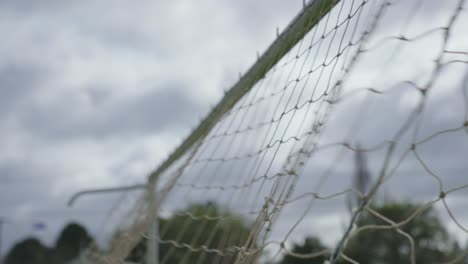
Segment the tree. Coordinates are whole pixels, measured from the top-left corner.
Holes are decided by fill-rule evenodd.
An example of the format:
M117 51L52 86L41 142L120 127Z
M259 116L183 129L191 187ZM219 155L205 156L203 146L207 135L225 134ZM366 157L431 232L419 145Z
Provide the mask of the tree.
M40 264L51 263L52 257L48 248L42 245L42 244L38 239L34 238L28 238L13 246L13 247L7 255L5 259L5 264Z
M216 249L225 253L225 257L215 253L209 253L205 250L197 251L199 250L192 251L185 247L180 248L168 243L159 243L159 259L165 263L208 263L234 263L237 256L236 251L226 251L226 249L236 246L244 246L248 239L250 229L248 225L239 217L228 212L223 212L215 203L209 202L205 204L195 204L190 206L186 209L175 213L172 217L165 219L159 219L160 235L164 241L171 241L176 242L180 245L185 244L189 244L194 249L200 249L202 246L211 249ZM133 250L127 260L135 262L139 262L143 261L146 250L146 241L142 240Z
M312 237L307 237L302 244L294 244L292 252L302 254L314 253L325 250L326 248L318 238ZM312 258L300 258L290 255L285 255L279 264L322 264L325 260L329 259L329 255L323 255Z
M54 248L49 248L45 246L36 238L28 238L16 244L7 255L4 264L62 264L67 263L79 256L80 251L90 245L92 240L85 228L77 223L69 223L61 232L57 240Z
M56 242L55 249L55 253L64 263L78 257L82 250L89 246L92 240L92 239L84 227L77 223L70 223L63 229Z
M411 249L409 240L403 235L399 233L394 229L370 229L360 232L351 238L344 252L348 256L362 264L379 263L410 263L410 255ZM415 247L416 263L440 263L448 260L453 257L458 250L458 246L456 242L450 238L448 233L432 208L429 208L400 228L412 237ZM373 205L371 208L380 214L395 222L401 222L411 216L421 206L417 204L407 203L391 203L380 206ZM389 225L384 220L365 211L361 216L357 223L358 228L368 225Z
M416 263L442 263L453 260L463 252L456 241L449 236L449 234L441 222L433 208L428 208L419 215L401 227L402 230L412 237L415 248ZM362 231L351 237L344 252L349 257L361 264L369 264L373 263L384 264L409 264L411 259L410 255L411 249L409 240L394 229L368 229ZM379 214L397 223L407 219L421 206L417 204L409 203L394 203L396 202L382 205L372 205L371 208ZM304 254L315 252L325 249L321 242L316 238L309 237L305 239L304 243L294 245L292 252ZM378 225L376 226L388 225L388 223L368 212L364 212L357 222L357 227L362 227L370 225ZM329 256L320 257L313 259L300 259L289 255L285 255L279 264L323 263ZM467 263L463 257L459 257L459 261L454 263L458 264ZM349 263L341 258L338 263Z

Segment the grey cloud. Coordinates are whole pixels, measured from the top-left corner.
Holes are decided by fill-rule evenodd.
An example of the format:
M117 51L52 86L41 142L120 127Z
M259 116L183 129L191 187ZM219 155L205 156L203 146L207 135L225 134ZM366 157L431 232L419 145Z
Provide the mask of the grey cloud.
M166 89L159 90L155 89L144 94L121 102L109 102L104 100L111 92L94 89L86 91L92 102L92 111L80 111L88 106L85 102L74 100L68 96L76 96L80 94L66 93L49 105L31 105L22 111L19 117L25 129L32 131L39 137L53 139L60 139L86 137L98 138L114 136L137 135L145 135L165 131L169 131L179 128L183 128L201 112L199 106L184 94L178 86L169 85Z
M0 90L1 94L0 101L0 116L8 115L26 103L28 99L40 89L40 83L43 79L41 75L45 73L44 72L29 65L7 64L0 68Z
M51 185L49 181L53 181L63 177L67 177L66 173L61 169L52 165L47 165L32 159L24 159L26 160L6 161L0 162L0 180L2 183L0 187L3 196L1 204L3 208L8 208L13 209L20 204L27 202L33 202L42 203L46 197L46 199L53 199L50 192ZM10 199L16 200L16 203L7 202L9 198ZM11 188L19 185L22 188ZM43 206L47 206L48 202L41 205Z
M37 179L41 180L47 179L47 175L42 173L43 169L35 166L28 166L27 162L0 162L0 175L2 182L7 183L16 183L20 182L26 185L26 183L36 182Z
M7 222L4 227L2 240L7 246L2 248L2 253L6 252L12 243L32 234L40 236L48 244L53 244L60 229L69 221L78 221L85 225L102 243L104 238L110 234L102 232L109 232L113 230L102 226L111 204L115 203L119 195L111 195L88 197L82 199L71 209L66 204L73 192L78 190L63 189L58 194L51 191L54 187L54 182L60 178L69 177L68 172L52 167L45 167L43 164L31 161L25 162L0 162L0 206L2 210L2 216ZM32 226L37 222L41 222L46 225L46 229L42 231L35 231ZM112 218L107 223L108 227L113 225Z
M299 12L302 7L299 1L291 3L292 2L276 1L270 1L263 0L259 1L246 1L242 4L233 2L230 6L233 11L237 13L238 21L245 29L250 30L255 34L252 35L261 34L268 34L273 37L274 36L276 27L286 27L291 18ZM262 32L263 28L271 28L271 32ZM282 10L282 13L274 12L277 10ZM258 26L255 27L251 26L252 22L253 23Z
M40 10L50 12L51 9L58 10L70 5L70 3L66 3L47 0L39 2L30 2L26 0L6 0L1 2L0 1L0 6L3 11L8 10L12 12L19 13L19 14L24 13L36 12Z
M89 97L93 106L98 107L101 105L104 105L106 101L110 100L112 96L111 90L109 89L104 89L102 88L97 85L95 86L91 86L85 91Z

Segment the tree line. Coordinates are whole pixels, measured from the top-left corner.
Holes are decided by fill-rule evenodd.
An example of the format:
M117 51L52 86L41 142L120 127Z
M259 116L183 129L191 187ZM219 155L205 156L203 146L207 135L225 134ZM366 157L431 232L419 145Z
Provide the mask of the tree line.
M423 210L420 214L410 221L406 222L421 206L417 204L408 202L392 202L379 205L374 205L370 207L373 214L368 211L363 213L356 224L356 230L362 227L371 226L376 228L363 229L349 240L343 252L346 256L359 263L364 264L378 263L387 264L410 264L412 255L414 255L417 264L438 263L468 264L468 258L464 254L468 253L468 248L463 250L455 238L451 236L432 207ZM304 254L327 250L332 253L333 248L327 248L317 237L309 236L301 243L293 244L292 252ZM321 264L330 258L329 253L315 258L305 259L287 255L277 263L284 264ZM400 231L394 228L387 228L390 224L382 218L396 223L405 222L400 227ZM351 263L343 258L339 258L338 263Z
M463 250L459 244L446 229L433 208L428 208L420 212L420 214L400 227L401 232L393 228L379 228L390 225L382 217L397 223L403 221L412 215L419 209L420 205L407 202L392 202L379 205L370 205L374 214L365 211L356 223L357 228L371 225L377 228L368 229L358 233L350 239L344 251L345 255L361 264L382 263L395 264L410 264L413 251L417 264L440 263L468 264L468 258L463 256L468 249ZM213 252L191 250L168 243L160 242L159 247L160 260L165 263L234 263L238 256L235 251L226 251L226 249L248 244L251 226L239 216L222 210L214 203L192 205L170 217L160 219L159 231L162 241L177 241L180 245L191 244L193 249L205 247L211 249L217 249L226 253L222 255ZM93 243L93 239L82 225L75 223L70 223L62 230L55 244L52 248L45 247L37 238L28 238L15 244L4 259L4 264L58 264L69 263L78 257L82 251ZM318 237L310 236L305 238L303 242L294 244L291 251L295 253L306 254L326 250L331 253L333 248L328 248ZM313 258L302 258L285 254L280 259L268 264L322 264L331 257L327 254ZM138 263L144 263L147 241L143 239L132 251L126 261ZM341 257L337 263L349 263ZM252 241L250 246L255 247Z
M53 247L46 247L41 241L36 238L32 237L27 238L15 244L6 255L3 262L5 264L62 264L70 262L78 256L81 251L91 244L93 240L92 238L84 227L77 223L70 223L64 227L57 239Z

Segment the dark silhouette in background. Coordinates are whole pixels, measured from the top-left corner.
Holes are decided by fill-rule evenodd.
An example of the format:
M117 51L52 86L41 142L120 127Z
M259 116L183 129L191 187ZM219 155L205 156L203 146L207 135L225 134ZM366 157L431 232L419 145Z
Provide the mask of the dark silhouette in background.
M416 263L443 263L453 259L456 255L460 253L460 249L457 242L451 238L433 208L428 208L416 217L402 226L400 229L413 239L415 250ZM410 263L410 240L403 234L394 229L370 229L359 233L351 239L345 253L352 258L363 264L370 263ZM422 205L410 203L388 203L380 206L372 206L372 208L381 215L397 223L404 221L419 209ZM389 224L382 219L366 211L357 222L357 226L375 225L380 226Z
M209 202L205 204L195 204L190 206L185 210L177 212L171 217L159 219L159 233L164 241L176 241L181 244L185 243L190 244L195 248L203 246L212 249L218 249L224 251L228 248L246 245L250 234L250 228L242 218L234 214L221 210L215 203ZM68 263L79 256L82 251L89 246L95 244L85 228L76 223L71 223L64 228L57 240L54 248L48 248L35 238L29 238L16 244L7 255L4 264L61 264ZM185 248L178 248L166 243L159 243L159 258L166 263L193 263L200 261L199 263L234 263L237 255L235 250L227 252L224 256L214 253L208 253L204 251L194 252L190 251ZM126 260L138 263L144 263L146 251L146 241L144 238L132 251ZM115 236L119 236L120 232L116 232Z
M82 251L88 247L93 240L89 235L85 228L80 225L76 223L71 223L64 228L56 242L55 251L55 255L61 260L66 261L64 262L70 261L77 257Z
M377 196L369 206L370 210L364 211L360 216L356 224L357 227L371 226L378 227L364 230L351 237L344 251L346 255L361 264L371 264L375 263L384 264L411 264L411 242L407 236L410 236L414 245L414 253L417 264L436 263L444 263L454 260L457 255L461 255L462 251L455 239L451 238L448 232L432 207L427 208L400 227L402 233L393 228L381 228L390 225L382 217L397 223L404 221L412 216L423 205L409 202L392 202L380 201ZM372 179L371 174L367 167L365 153L357 150L355 158L355 172L353 176L352 187L361 193L366 194L370 188ZM307 254L321 251L325 248L318 238L308 237L303 244L294 244L292 251L296 253ZM303 259L285 255L279 264L289 264L322 263L331 256L322 256L311 259ZM360 197L352 193L347 198L347 204L350 215L352 218L354 208L358 207L362 202ZM453 264L468 264L468 258L462 258L457 262L449 262ZM339 263L350 263L339 258ZM371 213L372 210L381 216L379 217ZM335 249L329 249L330 252Z
M4 264L13 264L28 263L32 264L47 263L53 263L53 253L52 252L53 250L46 247L38 240L35 238L28 238L16 244L7 255Z
M6 256L4 262L6 264L61 264L66 263L77 257L83 249L90 245L92 239L84 227L77 223L71 223L64 227L64 228L60 234L53 248L49 248L43 245L40 241L35 238L28 238L14 245L10 251Z
M314 253L322 251L326 249L326 246L323 245L319 238L313 237L306 237L303 244L294 244L294 245L291 251L295 253L303 254ZM280 263L281 264L322 264L329 258L329 254L324 255L312 258L300 258L289 255L285 255Z
M433 263L444 263L463 264L468 263L468 258L462 258L458 261L450 262L463 253L455 239L451 238L449 234L432 208L428 208L419 215L407 223L401 226L401 230L407 233L413 239L416 259L416 263L420 264ZM370 264L374 263L389 264L409 264L411 259L410 254L410 242L408 238L394 229L369 229L358 233L350 239L344 253L349 257L362 264ZM394 202L378 206L376 205L370 206L374 211L391 220L398 223L410 217L421 205L405 202L398 203ZM322 251L324 248L318 238L308 237L303 244L297 244L293 247L292 251L296 253L300 253L304 254ZM390 225L380 218L375 216L368 212L364 212L361 216L357 223L357 227L361 227L371 225L379 226ZM285 255L279 264L290 264L323 263L323 260L329 258L329 256L315 258L306 260ZM340 258L339 263L350 263Z
M167 243L159 243L159 254L161 262L166 263L234 263L237 257L236 250L229 250L236 246L245 246L248 242L250 231L250 226L239 216L223 210L213 202L209 202L205 204L195 204L190 206L185 210L177 212L171 217L167 219L160 219L159 222L160 235L163 241L176 241L181 245L185 243L191 245L196 249L205 246L210 249L217 249L224 252L224 256L214 253L208 253L205 251L191 251L186 248L179 248ZM146 240L142 240L133 250L127 260L140 263L144 260L144 256L146 251Z
M159 243L159 252L160 260L166 263L229 263L235 263L237 256L236 251L226 250L235 246L241 246L247 243L251 227L240 217L231 213L223 211L214 203L190 205L186 210L176 212L172 217L160 219L159 231L163 241L176 241L180 244L187 243L193 245L194 249L204 245L208 248L229 252L224 256L203 251L193 252L164 243ZM35 238L28 238L16 244L10 251L5 259L5 264L61 264L68 263L79 256L81 251L92 244L93 240L84 227L76 223L71 223L65 227L59 236L53 248L48 248ZM416 263L444 263L452 260L463 253L455 239L451 238L433 208L428 208L410 221L401 226L402 230L412 237L415 248ZM358 233L350 239L344 253L355 260L362 264L380 263L385 264L410 264L410 242L405 236L393 229L369 229ZM411 216L422 205L406 202L393 202L380 205L372 205L371 209L383 216L395 222L400 222ZM328 248L318 238L309 236L303 243L295 244L291 250L296 253L306 254L321 251ZM303 259L285 254L277 264L321 264L329 258L329 254L313 258ZM145 263L146 242L144 238L132 251L126 261ZM372 225L381 226L389 224L369 212L364 212L357 223L357 227ZM460 258L458 262L449 262L456 264L468 264L468 258ZM349 263L340 258L339 263ZM251 263L257 263L256 258ZM329 248L329 252L334 249Z

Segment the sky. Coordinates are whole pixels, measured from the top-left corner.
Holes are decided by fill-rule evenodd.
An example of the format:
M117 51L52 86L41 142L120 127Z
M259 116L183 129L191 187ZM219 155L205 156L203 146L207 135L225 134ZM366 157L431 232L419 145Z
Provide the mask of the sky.
M76 211L66 207L66 201L73 193L82 189L144 182L148 174L182 139L208 111L210 104L216 103L222 94L255 59L257 50L265 49L275 37L276 26L283 28L303 3L286 4L279 1L243 1L229 2L207 1L141 1L137 4L124 1L91 1L69 2L44 1L32 3L28 1L0 1L0 31L6 36L1 44L0 83L1 90L0 105L0 139L2 147L0 154L0 179L2 216L12 223L5 224L3 239L3 252L15 241L33 233L31 222L44 220L48 229L36 234L49 244L53 242L59 229L69 220L83 221L92 232L98 228L96 223L106 205Z
M72 209L65 205L72 194L83 189L144 183L148 174L178 145L238 79L275 38L277 28L281 31L302 8L302 1L178 1L101 1L59 2L51 0L31 3L23 0L0 1L0 31L6 36L0 44L0 146L0 216L5 220L3 236L3 253L16 241L34 234L51 246L63 224L73 220L82 223L98 238L107 235L101 232L109 209L119 197L114 195L84 198ZM320 142L325 144L344 140L349 130L355 134L351 142L371 146L391 137L418 102L418 92L396 81L410 80L416 83L425 83L433 67L443 34L434 31L398 46L400 42L385 37L403 35L413 37L446 24L458 1L428 1L420 6L396 1L396 5L382 21L381 27L369 44L371 51L364 54L344 86L343 99L334 109ZM466 68L464 63L455 63L442 71L430 94L418 138L424 138L439 130L461 126L466 119L467 100L461 85ZM447 189L467 184L465 158L468 153L467 133L461 129L453 134L445 134L421 146L421 155L441 177ZM392 180L384 186L381 195L400 200L428 201L439 193L437 182L411 157L404 161ZM329 244L333 243L342 231L347 212L342 198L318 203L295 231L297 240L305 233L327 233L324 239ZM309 191L319 182L317 175L335 161L339 149L331 149L311 157L296 184L293 197ZM334 193L349 186L354 164L354 152L346 152L320 190L324 193ZM306 201L288 206L278 220L272 239L283 237L307 205ZM194 190L180 199L177 188L167 207L184 207L186 200L218 198L236 210L242 206L230 201L227 193L199 194ZM275 106L289 106L272 96L264 106L258 105L259 116L251 112L234 124L252 124L269 120ZM468 18L465 9L455 24L453 38L446 49L466 52L468 40L462 26ZM468 217L462 201L468 193L462 190L447 200L460 222L467 227ZM224 157L256 151L260 136L244 139L253 142L237 152L228 150L233 146L242 146L240 141L219 148ZM227 185L237 183L234 177L206 178L198 180L188 171L186 181L199 184L217 183ZM367 156L369 170L375 179L382 164L383 151ZM271 92L281 86L288 69L295 67L291 63L279 70L278 79L272 77ZM468 235L460 230L441 209L441 215L461 241L467 241ZM222 166L215 169L234 175L243 164ZM392 88L381 97L361 91L368 86L380 90ZM324 50L316 49L318 62L327 61ZM35 222L44 222L47 228L39 231L32 228ZM312 63L311 58L301 55L300 62ZM272 170L278 169L283 161L279 157ZM299 96L297 106L306 101ZM296 118L308 115L298 111ZM371 3L362 10L369 12ZM338 48L337 41L329 47ZM301 124L292 122L294 129ZM395 57L390 51L399 51ZM297 69L290 70L298 76Z

